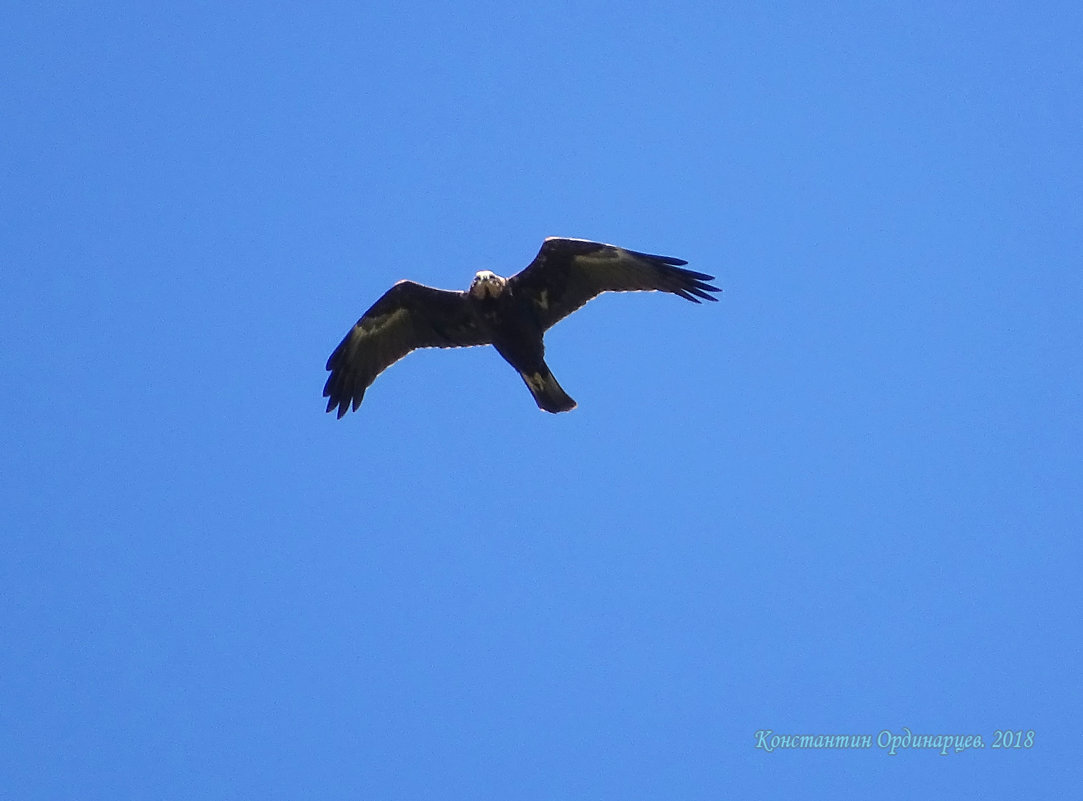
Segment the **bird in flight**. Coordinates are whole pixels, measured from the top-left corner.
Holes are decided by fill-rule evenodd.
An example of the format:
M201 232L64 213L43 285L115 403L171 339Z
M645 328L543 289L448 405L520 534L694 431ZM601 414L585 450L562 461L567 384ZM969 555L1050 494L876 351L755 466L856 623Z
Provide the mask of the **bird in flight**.
M328 400L326 412L337 409L338 419L352 408L356 412L367 389L382 371L415 349L491 345L519 373L541 410L556 413L572 410L577 404L563 389L545 364L543 336L546 330L605 291L660 291L672 293L693 302L718 300L710 293L722 291L709 283L715 277L683 268L686 260L638 252L589 240L547 237L535 259L519 273L507 279L487 270L478 272L466 292L437 289L406 280L399 281L367 310L329 357L325 367L330 373L322 393Z

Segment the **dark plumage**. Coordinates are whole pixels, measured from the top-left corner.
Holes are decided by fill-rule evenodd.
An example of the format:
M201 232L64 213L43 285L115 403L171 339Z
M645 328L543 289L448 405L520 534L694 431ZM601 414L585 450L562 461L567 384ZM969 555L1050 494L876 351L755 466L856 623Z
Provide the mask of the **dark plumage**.
M543 332L605 291L667 291L694 302L718 300L709 293L722 291L708 283L713 276L681 268L688 262L675 258L641 253L605 244L577 239L547 238L531 265L507 280L488 271L478 272L466 293L437 289L407 281L399 281L366 312L329 357L325 368L331 373L324 387L328 413L336 408L339 419L351 408L356 411L366 391L379 373L414 349L430 347L465 347L491 344L518 371L541 409L554 413L573 409L576 404L559 385L544 361Z

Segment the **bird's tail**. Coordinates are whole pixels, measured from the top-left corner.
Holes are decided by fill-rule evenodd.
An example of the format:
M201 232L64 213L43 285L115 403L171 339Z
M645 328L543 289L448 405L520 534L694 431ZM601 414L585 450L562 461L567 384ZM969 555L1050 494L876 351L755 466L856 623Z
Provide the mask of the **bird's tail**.
M546 366L543 363L540 369L533 371L522 371L520 374L534 398L539 408L548 412L555 413L568 411L576 407L576 402L566 393Z

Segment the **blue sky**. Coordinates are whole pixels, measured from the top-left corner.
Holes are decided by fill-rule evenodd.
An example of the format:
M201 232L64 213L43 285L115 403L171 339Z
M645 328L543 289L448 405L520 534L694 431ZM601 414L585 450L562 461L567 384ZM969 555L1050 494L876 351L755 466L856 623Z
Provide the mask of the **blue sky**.
M0 356L3 370L0 511L0 796L15 799L450 798L1061 797L1079 787L1083 323L1083 14L1076 4L540 4L67 4L15 6L0 36ZM398 278L463 289L477 269L517 273L548 235L579 236L684 258L726 289L719 303L696 306L662 295L605 296L548 334L548 364L580 407L564 416L540 413L516 374L490 349L415 353L379 378L359 412L339 421L323 413L324 360L355 319ZM869 750L757 749L758 732L872 735ZM985 749L886 753L874 740L906 728L917 734L981 735ZM991 749L996 729L1035 731L1033 748Z

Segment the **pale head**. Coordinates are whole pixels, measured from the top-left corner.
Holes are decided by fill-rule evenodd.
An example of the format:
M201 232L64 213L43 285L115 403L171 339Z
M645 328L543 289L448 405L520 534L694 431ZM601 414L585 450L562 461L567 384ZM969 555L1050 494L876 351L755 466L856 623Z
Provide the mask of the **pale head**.
M484 299L487 297L495 298L500 296L506 287L507 280L488 270L483 270L476 273L469 290L470 295L477 299Z

